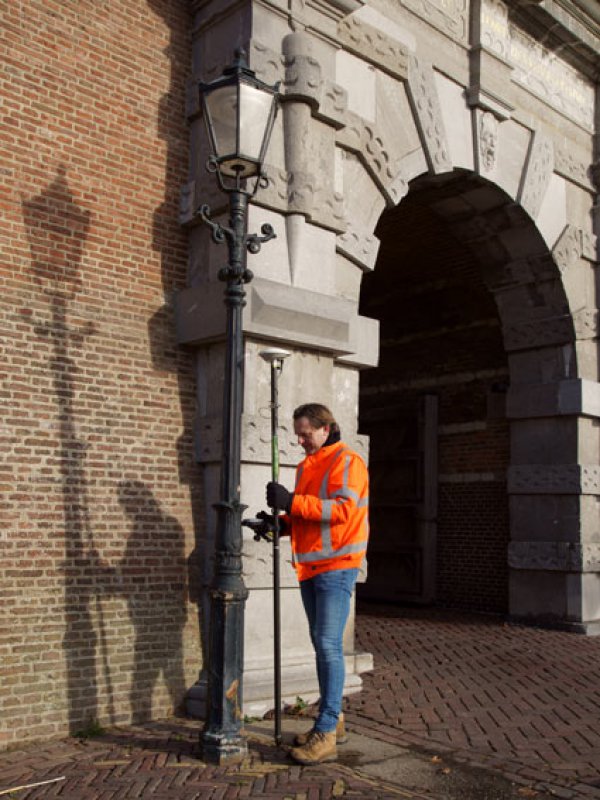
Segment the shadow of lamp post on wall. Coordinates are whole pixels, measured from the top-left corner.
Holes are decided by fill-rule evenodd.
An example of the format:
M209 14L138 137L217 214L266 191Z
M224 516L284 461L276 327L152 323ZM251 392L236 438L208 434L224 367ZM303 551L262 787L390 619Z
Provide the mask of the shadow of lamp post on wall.
M213 241L228 245L228 264L220 270L218 276L225 284L224 300L226 307L226 348L224 381L220 499L215 505L217 516L214 575L210 586L211 606L209 632L206 722L201 735L202 754L205 760L218 763L240 760L247 752L246 740L242 733L242 695L244 607L248 593L242 578L242 541L240 488L241 434L244 356L243 343L242 312L245 301L245 286L253 277L246 265L246 252L258 253L263 243L275 237L273 228L266 224L261 227L262 236L246 233L246 220L249 200L268 182L262 168L277 111L279 83L271 86L260 81L248 66L243 51L236 51L234 63L217 80L199 85L201 104L211 151L207 164L208 172L216 175L219 187L229 195L229 227L211 221L209 206L203 205L197 213L211 229Z

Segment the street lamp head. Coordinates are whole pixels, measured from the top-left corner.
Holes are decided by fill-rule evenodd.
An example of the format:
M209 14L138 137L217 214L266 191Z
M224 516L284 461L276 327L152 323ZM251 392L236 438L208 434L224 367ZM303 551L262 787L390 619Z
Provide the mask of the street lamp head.
M243 180L255 177L254 192L262 177L262 169L277 111L279 83L271 86L258 79L253 71L249 68L243 51L237 50L234 64L224 70L222 76L209 83L201 83L199 87L202 107L211 150L207 169L216 172L222 189L229 191L239 190Z
M260 357L268 363L280 368L284 359L291 355L290 351L275 347L268 348L259 352Z

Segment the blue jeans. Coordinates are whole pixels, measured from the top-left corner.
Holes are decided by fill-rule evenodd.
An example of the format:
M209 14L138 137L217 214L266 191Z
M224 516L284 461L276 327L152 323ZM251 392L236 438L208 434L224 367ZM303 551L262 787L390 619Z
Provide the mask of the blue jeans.
M358 575L358 569L336 570L322 573L300 583L301 597L308 620L310 636L316 655L316 664L320 695L320 708L314 729L319 732L329 732L335 730L341 710L345 672L343 649L343 634L349 614L352 594Z

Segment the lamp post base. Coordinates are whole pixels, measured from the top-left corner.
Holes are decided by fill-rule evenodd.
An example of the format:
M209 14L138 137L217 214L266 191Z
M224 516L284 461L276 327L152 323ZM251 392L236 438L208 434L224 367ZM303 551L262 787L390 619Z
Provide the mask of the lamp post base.
M221 765L237 763L244 760L248 754L247 741L245 737L238 732L215 732L213 733L206 731L202 733L201 742L201 753L203 761L213 764Z

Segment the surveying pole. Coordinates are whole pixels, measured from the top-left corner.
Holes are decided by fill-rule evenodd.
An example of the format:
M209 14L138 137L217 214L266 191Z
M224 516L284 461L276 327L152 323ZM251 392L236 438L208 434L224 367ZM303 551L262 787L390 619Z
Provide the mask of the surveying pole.
M273 602L274 646L274 694L275 730L274 735L276 746L280 745L282 741L281 726L281 626L280 603L280 552L279 515L280 509L272 509L274 517L273 546L272 552L273 566ZM279 482L278 401L278 378L282 370L284 359L289 356L291 352L278 348L269 348L258 353L271 367L271 453L272 481Z

